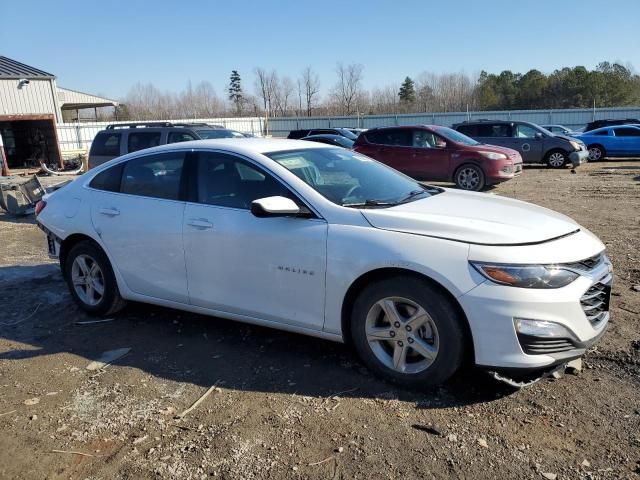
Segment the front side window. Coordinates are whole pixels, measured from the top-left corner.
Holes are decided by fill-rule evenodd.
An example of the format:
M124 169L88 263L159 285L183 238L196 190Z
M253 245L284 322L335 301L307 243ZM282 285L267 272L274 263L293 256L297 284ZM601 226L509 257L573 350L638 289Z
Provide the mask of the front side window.
M626 128L618 128L614 129L615 135L617 137L636 137L640 136L640 129L634 128L624 127Z
M156 155L150 155L130 160L124 164L120 193L172 200L180 200L180 190L185 154L184 152L170 152Z
M159 132L130 132L128 139L128 151L129 153L138 151L144 149L154 147L160 145L161 133Z
M121 133L99 133L92 143L90 154L97 156L120 156L120 147Z
M515 126L514 136L517 138L527 138L531 139L536 137L536 133L540 133L536 129L530 126L522 124L519 124Z
M595 134L593 135L603 136L607 136L609 135L609 131L607 130L601 130L593 133Z
M306 149L274 152L264 154L290 171L330 201L339 205L355 207L387 207L438 193L439 190L423 186L414 180L374 160L355 152L339 148L333 149L326 148L318 149Z
M198 157L196 178L197 184L197 202L202 204L243 209L250 209L253 201L257 199L274 196L284 196L292 199L292 194L278 181L271 176L255 167L231 155L211 152L201 152Z
M188 132L174 131L169 132L167 142L169 144L182 142L196 140L198 139L195 136Z

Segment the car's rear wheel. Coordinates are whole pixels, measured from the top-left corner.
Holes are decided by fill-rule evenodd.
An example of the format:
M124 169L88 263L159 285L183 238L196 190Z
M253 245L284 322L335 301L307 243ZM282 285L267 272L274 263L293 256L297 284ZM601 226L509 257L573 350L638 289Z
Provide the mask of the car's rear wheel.
M564 151L558 150L553 150L547 154L546 158L546 162L550 168L564 168L568 160L568 156Z
M460 167L456 172L454 176L454 181L457 187L464 190L473 191L479 191L483 189L485 185L485 175L481 168L475 165L468 164Z
M605 155L605 150L602 146L598 145L591 145L588 147L589 155L589 161L598 161L604 159Z
M100 247L90 241L82 241L73 246L66 258L65 265L65 276L72 296L76 302L83 310L92 315L101 316L115 314L127 305L120 295L112 268L107 257Z
M442 383L454 374L463 362L465 339L461 316L448 299L428 282L414 277L396 277L371 284L362 291L354 303L351 320L351 333L354 346L365 364L374 372L386 380L413 388L428 387Z

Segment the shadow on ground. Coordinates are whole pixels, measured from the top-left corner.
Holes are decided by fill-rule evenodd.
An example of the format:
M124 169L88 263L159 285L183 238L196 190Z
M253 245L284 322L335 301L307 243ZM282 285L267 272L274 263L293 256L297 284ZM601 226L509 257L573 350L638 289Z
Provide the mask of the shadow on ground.
M233 389L324 397L339 393L344 397L373 398L393 396L402 400L415 402L419 408L441 408L488 402L510 394L513 390L470 368L466 369L443 387L424 392L403 390L383 382L371 375L348 347L342 344L227 320L142 304L133 303L110 322L82 325L76 322L92 320L76 307L58 270L53 265L40 265L33 267L0 267L0 289L8 301L0 322L0 338L20 344L20 348L0 351L0 362L25 362L32 358L67 353L83 358L75 364L82 368L105 351L130 346L131 352L114 364L135 368L159 378L207 386L217 383Z

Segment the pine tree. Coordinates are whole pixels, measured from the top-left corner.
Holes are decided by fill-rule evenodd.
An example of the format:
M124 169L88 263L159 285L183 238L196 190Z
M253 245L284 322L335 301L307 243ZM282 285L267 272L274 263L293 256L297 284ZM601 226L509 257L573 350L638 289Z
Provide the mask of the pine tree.
M401 102L409 104L415 102L416 97L415 86L414 82L411 78L407 76L401 86L398 93Z
M241 83L241 79L240 75L237 70L232 70L230 77L230 81L228 89L229 99L235 104L236 110L237 115L241 115L243 101L244 97L242 88Z

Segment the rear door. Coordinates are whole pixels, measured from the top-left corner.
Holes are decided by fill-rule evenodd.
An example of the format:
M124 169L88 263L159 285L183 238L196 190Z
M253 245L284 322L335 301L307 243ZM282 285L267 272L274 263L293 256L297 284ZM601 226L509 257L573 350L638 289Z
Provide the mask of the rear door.
M91 193L91 215L94 227L104 244L109 255L129 288L137 294L188 304L187 283L182 234L183 215L185 203L181 198L183 189L182 176L186 153L178 151L142 156L117 165L96 176L90 185ZM109 174L112 178L109 182L103 182ZM113 181L114 177L120 179L119 184Z
M523 124L515 124L513 127L513 141L511 148L519 151L525 163L538 163L542 161L543 153L544 139L535 135L541 132L529 125Z
M430 131L421 129L412 129L412 159L407 171L403 172L419 180L448 180L450 177L449 171L450 157L450 149L447 148L445 139Z
M412 128L391 128L389 129L377 130L373 132L365 132L365 137L368 141L367 151L358 149L356 150L409 175L414 171L413 162Z

